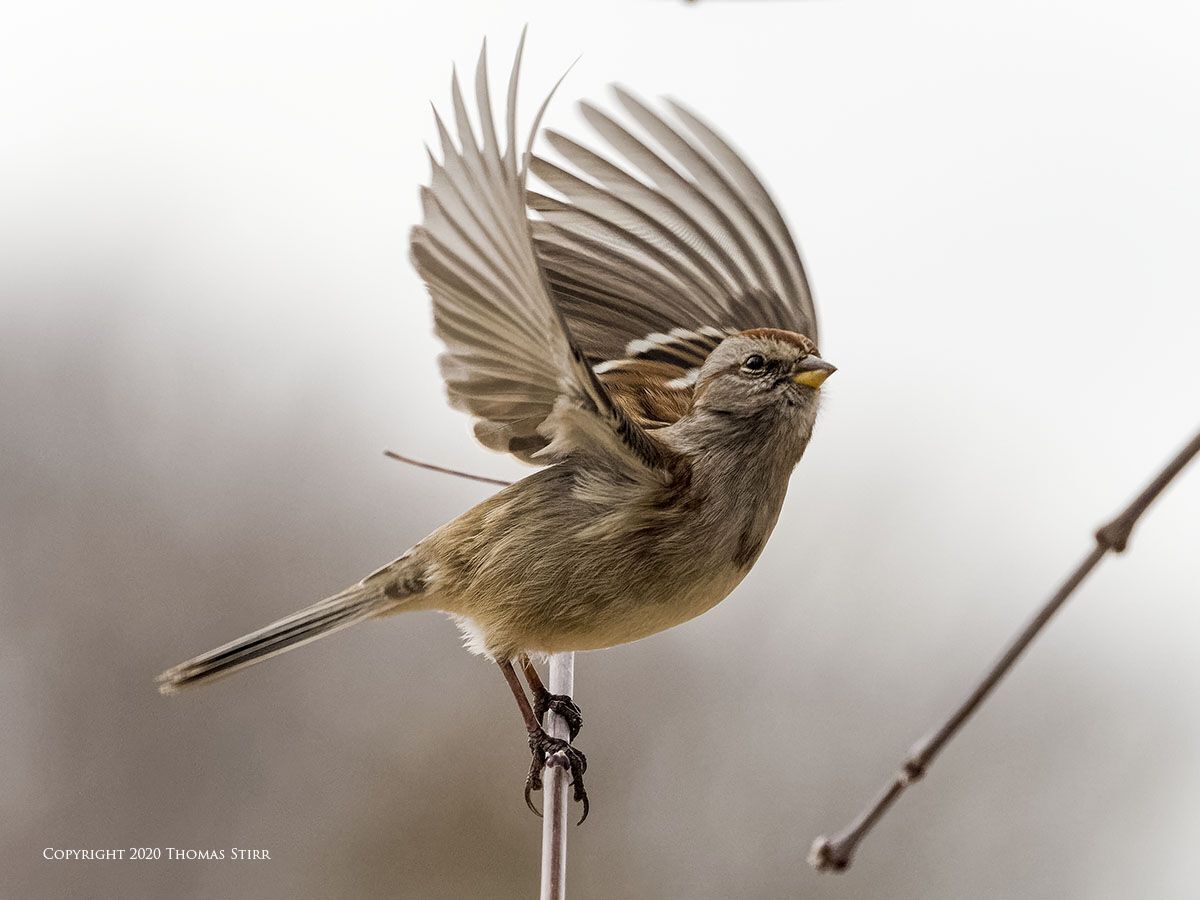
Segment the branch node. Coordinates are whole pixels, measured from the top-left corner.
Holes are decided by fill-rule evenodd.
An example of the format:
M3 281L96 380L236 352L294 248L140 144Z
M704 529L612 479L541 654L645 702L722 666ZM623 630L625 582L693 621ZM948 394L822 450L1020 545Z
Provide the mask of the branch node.
M914 754L903 763L901 772L898 776L898 780L906 787L922 779L926 773L927 769L927 763L921 754Z
M1121 515L1100 528L1095 533L1095 538L1098 544L1105 549L1117 553L1123 552L1127 547L1136 518Z
M843 857L836 854L832 843L828 837L822 835L816 839L812 845L808 858L808 864L818 871L830 871L837 872L844 871L849 865L851 859L847 856Z

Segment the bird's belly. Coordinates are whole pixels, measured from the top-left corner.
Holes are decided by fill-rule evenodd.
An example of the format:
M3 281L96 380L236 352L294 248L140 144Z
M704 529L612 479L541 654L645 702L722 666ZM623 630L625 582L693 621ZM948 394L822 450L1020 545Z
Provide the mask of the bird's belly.
M446 571L435 580L436 607L457 617L468 648L496 659L509 659L519 654L598 649L631 642L689 621L723 600L743 579L762 547L762 541L747 541L746 534L769 534L772 521L733 521L720 510L714 512L694 503L668 515L649 506L636 516L588 506L564 514L500 518L472 540L471 552L456 559L448 552Z
M745 576L745 570L729 565L716 572L706 572L703 578L689 579L687 583L674 585L669 595L648 596L636 591L614 597L593 615L572 621L558 621L553 615L547 618L544 629L534 629L527 637L527 650L546 653L567 651L600 649L638 640L688 621L706 612L729 595Z
M646 571L625 573L615 581L622 586L616 590L599 592L563 583L515 586L516 590L502 603L457 602L440 606L456 620L468 650L496 659L510 659L521 653L539 654L600 649L635 641L691 620L721 602L740 582L748 569L731 563L675 573L675 577L646 577ZM495 599L508 593L482 585L472 598L489 597Z

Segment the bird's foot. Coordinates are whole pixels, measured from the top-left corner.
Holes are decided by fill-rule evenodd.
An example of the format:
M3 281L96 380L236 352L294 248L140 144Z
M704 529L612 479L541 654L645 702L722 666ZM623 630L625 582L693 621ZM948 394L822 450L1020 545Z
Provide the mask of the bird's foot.
M525 800L531 811L540 816L541 812L533 805L531 798L532 791L543 789L542 771L546 766L559 765L569 768L573 787L573 800L582 803L582 816L577 824L581 824L587 818L589 810L589 801L582 778L587 766L587 760L583 753L571 745L568 741L550 736L544 730L541 729L530 735L530 749L533 757L524 792Z
M548 709L563 718L569 728L569 740L573 741L582 727L583 722L582 713L570 696L562 694L554 694L547 692L539 692L534 697L533 706L535 714L539 722L546 726L545 715Z

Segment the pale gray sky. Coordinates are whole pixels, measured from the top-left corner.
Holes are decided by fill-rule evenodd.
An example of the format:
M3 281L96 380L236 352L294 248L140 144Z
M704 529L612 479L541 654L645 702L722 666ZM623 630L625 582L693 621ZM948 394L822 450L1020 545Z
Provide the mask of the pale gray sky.
M732 139L769 183L802 246L822 317L822 353L840 368L776 534L758 568L729 601L693 624L632 647L580 657L578 676L597 813L571 840L576 896L861 896L1190 897L1200 876L1200 664L1200 476L1192 472L1151 512L1126 558L1107 562L925 784L895 810L847 879L819 878L802 864L809 839L854 814L916 735L951 704L1015 626L1087 548L1088 536L1197 427L1200 390L1200 89L1200 10L1187 3L720 2L446 3L27 4L7 10L0 34L0 450L0 695L12 726L2 735L5 862L23 896L92 882L126 893L386 896L523 896L536 873L536 825L521 818L522 735L496 673L458 652L453 628L431 616L400 620L305 650L200 695L160 702L149 683L156 670L352 582L482 496L482 488L403 471L378 455L384 447L489 474L519 476L523 467L479 448L443 399L425 293L405 257L433 128L428 101L447 106L450 63L469 69L485 34L501 81L522 23L530 23L522 97L526 117L577 55L545 122L587 137L573 100L606 100L607 82L684 100ZM43 845L171 844L271 843L283 859L251 874L195 863L151 870L64 868L40 860ZM430 846L405 830L449 814L423 767L448 767L482 715L490 736L469 756L479 778ZM516 854L512 889L486 854L500 833ZM318 853L367 867L379 880L337 881ZM394 861L399 842L422 849L425 869ZM207 772L179 814L178 783ZM363 759L323 782L357 747ZM68 679L59 658L89 661Z

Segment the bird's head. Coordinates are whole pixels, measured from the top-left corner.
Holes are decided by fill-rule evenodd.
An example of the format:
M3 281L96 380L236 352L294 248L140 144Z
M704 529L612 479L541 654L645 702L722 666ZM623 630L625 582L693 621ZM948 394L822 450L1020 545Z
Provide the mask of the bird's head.
M815 411L818 392L823 382L837 369L817 355L815 344L804 335L783 329L759 328L732 334L711 352L698 373L693 409L743 417L786 413L790 410Z

